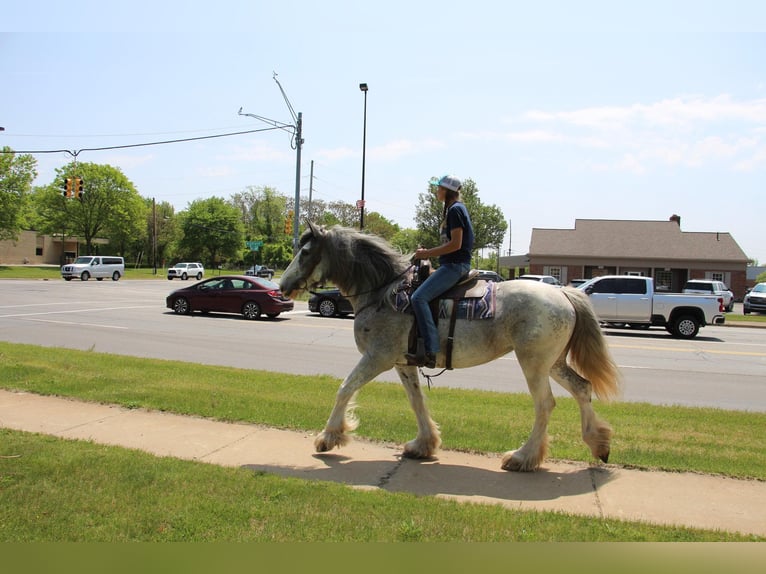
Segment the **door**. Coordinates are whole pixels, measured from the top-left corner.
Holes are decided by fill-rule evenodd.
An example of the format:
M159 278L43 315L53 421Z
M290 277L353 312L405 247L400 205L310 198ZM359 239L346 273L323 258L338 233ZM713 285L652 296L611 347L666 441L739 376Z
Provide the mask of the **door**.
M592 305L599 319L604 320L608 320L617 319L617 279L613 278L606 278L595 282L589 289L589 294Z
M619 294L617 310L618 316L623 320L627 322L646 322L650 319L652 310L652 294L647 293L648 287L648 282L642 278L635 278L627 277L618 279L617 284L617 289Z

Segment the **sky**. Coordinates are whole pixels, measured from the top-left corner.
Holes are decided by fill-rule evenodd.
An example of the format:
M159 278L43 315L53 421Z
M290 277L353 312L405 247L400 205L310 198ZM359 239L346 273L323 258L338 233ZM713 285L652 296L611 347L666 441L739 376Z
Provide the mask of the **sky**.
M86 150L271 128L238 110L287 124L295 123L274 76L275 72L293 110L303 116L300 193L327 201L356 202L361 196L365 96L358 84L366 82L365 206L404 227L413 227L418 197L433 176L452 174L475 181L482 203L497 205L510 225L501 252L527 253L533 228L573 228L576 219L666 220L678 213L683 231L730 232L747 256L766 264L764 231L766 168L766 3L758 1L527 2L509 1L266 2L256 1L30 1L6 5L0 16L0 133L0 144L19 151ZM171 203L180 212L196 199L230 196L251 186L270 186L293 198L297 158L287 131L268 131L155 146L79 152L77 160L119 166L142 196ZM35 153L38 163L37 185L47 185L72 156L60 153Z

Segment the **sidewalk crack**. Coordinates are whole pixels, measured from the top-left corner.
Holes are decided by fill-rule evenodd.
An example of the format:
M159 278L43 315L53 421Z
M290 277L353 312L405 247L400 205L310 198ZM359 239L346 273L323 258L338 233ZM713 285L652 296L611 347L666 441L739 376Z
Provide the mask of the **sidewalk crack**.
M602 504L600 498L596 481L596 477L595 473L597 469L591 466L589 469L589 473L593 492L599 517L603 520L605 517Z
M385 488L385 487L395 475L404 463L404 457L399 456L397 463L387 472L381 476L377 484L377 488Z

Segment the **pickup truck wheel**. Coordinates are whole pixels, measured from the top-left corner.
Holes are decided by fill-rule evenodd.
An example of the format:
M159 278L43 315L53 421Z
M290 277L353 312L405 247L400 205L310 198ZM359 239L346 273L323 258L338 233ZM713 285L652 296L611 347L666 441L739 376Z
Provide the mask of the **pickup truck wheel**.
M698 334L699 326L698 320L689 315L678 317L678 319L674 322L672 332L675 337L686 339L692 339Z
M733 311L734 303L733 299L725 309L728 313L729 312Z

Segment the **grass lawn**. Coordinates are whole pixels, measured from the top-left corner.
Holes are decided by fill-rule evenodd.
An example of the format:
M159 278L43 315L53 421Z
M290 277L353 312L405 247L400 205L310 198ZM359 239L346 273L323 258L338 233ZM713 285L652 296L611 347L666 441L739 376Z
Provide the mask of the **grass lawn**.
M284 478L263 473L161 457L127 449L0 429L0 541L5 542L116 542L139 541L231 542L386 541L418 542L425 541L495 542L526 541L746 541L760 538L715 532L573 516L560 513L510 510L497 506L470 504L408 494L355 490L340 484Z
M339 380L328 376L306 376L119 356L97 353L0 342L0 388L71 397L89 401L160 410L221 420L246 422L316 432L322 429L332 407ZM615 430L610 463L638 468L713 473L734 477L766 480L766 462L763 446L766 442L766 414L705 408L667 407L636 403L597 404L596 411L610 422ZM533 405L530 395L435 388L427 393L432 415L442 428L444 449L497 453L518 447L527 439L533 420ZM415 419L400 385L370 382L359 394L357 412L361 421L357 433L370 439L401 444L416 436ZM550 422L551 458L590 462L591 454L580 438L579 411L573 399L559 398Z

